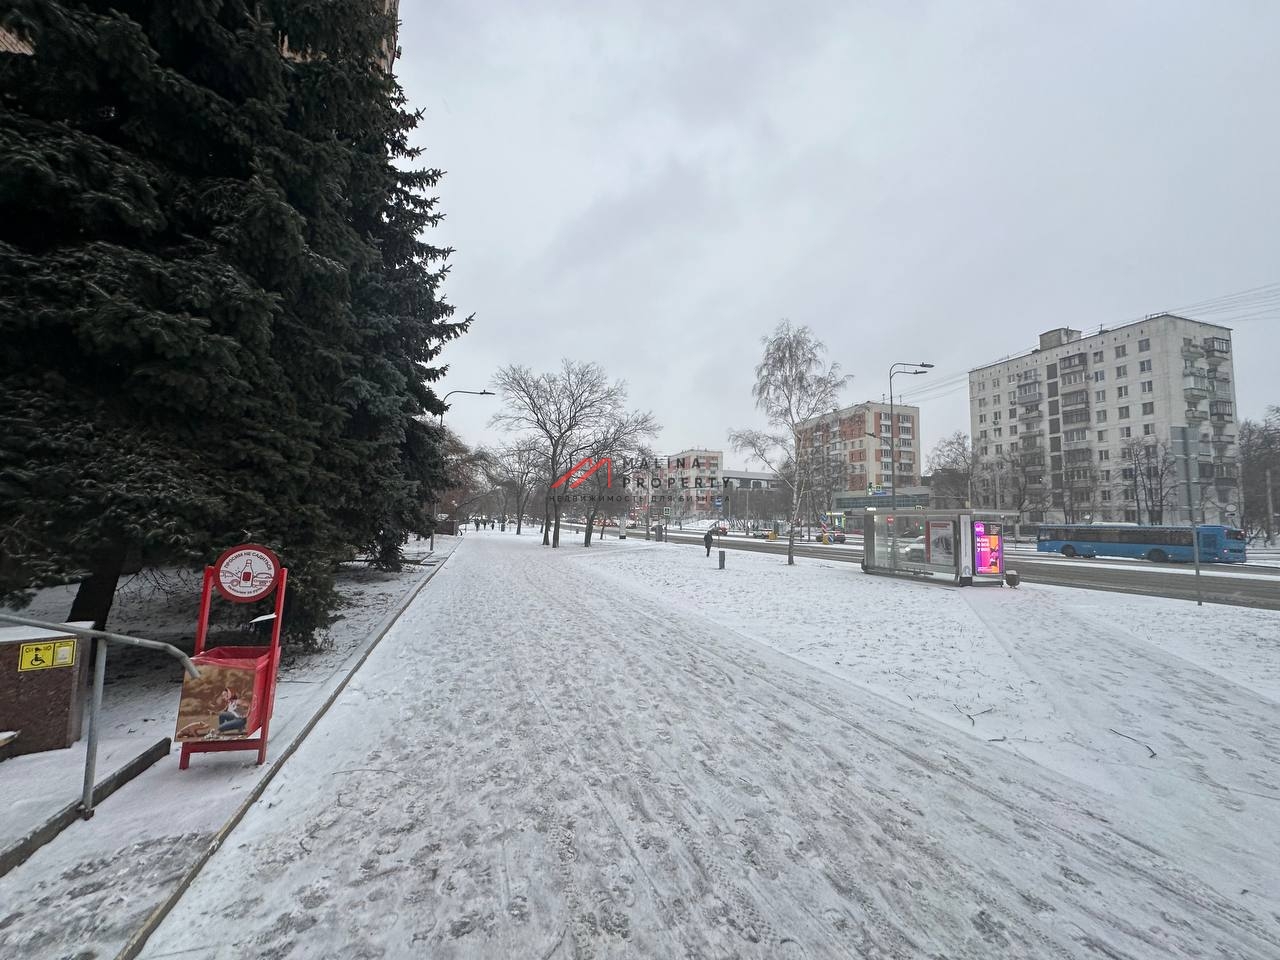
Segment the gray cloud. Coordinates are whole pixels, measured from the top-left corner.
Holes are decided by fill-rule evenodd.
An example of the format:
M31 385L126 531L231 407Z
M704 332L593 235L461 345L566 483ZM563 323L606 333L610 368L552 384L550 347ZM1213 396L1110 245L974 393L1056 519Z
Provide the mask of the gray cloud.
M1274 248L1280 229L1280 184L1269 170L1280 146L1271 96L1280 79L1271 39L1280 34L1280 7L1268 3L920 4L477 4L402 2L401 80L428 118L418 136L432 162L449 169L440 193L448 218L434 239L457 247L448 296L478 320L471 334L447 350L448 389L482 386L497 366L513 360L550 368L564 355L604 362L665 425L664 445L723 444L727 428L755 423L749 390L761 336L782 316L813 326L856 379L847 399L880 397L890 361L923 357L938 367L912 384L919 393L970 367L1032 346L1039 331L1062 325L1095 328L1279 279ZM1236 324L1238 397L1246 415L1280 400L1268 376L1280 342L1275 312ZM922 415L925 443L967 425L963 390L926 400ZM492 400L464 397L449 418L471 441L485 441Z

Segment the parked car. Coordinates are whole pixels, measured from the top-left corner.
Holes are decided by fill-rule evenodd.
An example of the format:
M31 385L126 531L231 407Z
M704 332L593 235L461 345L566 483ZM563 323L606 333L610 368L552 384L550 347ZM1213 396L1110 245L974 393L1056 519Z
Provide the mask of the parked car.
M926 557L926 537L920 536L905 541L900 538L898 544L898 550L900 557L915 562L924 562Z
M831 530L826 535L832 543L842 544L846 542L846 534L840 530ZM812 537L816 541L821 542L824 537L824 533L818 532Z
M725 535L729 532L727 526L722 523L717 523L713 522L709 528L713 534L721 535Z

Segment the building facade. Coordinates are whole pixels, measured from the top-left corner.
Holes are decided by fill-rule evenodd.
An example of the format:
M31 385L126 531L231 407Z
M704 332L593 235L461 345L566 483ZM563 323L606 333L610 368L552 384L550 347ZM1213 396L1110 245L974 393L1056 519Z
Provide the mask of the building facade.
M801 466L809 469L814 491L824 491L827 498L866 494L878 487L887 492L894 484L900 490L920 485L921 461L919 407L868 401L839 409L805 422L797 432L797 456Z
M1087 336L1068 327L1047 331L1032 351L969 371L969 396L974 463L974 507L1016 511L1027 521L1112 522L1183 524L1191 522L1230 523L1237 512L1239 475L1234 376L1229 328L1166 313Z

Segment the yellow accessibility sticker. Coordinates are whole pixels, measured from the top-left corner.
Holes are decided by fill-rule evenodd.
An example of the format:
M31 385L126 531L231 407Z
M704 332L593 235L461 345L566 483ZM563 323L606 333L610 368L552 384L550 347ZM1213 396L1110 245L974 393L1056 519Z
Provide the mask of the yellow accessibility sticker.
M73 639L56 640L21 644L18 670L21 672L73 666L75 662L77 641Z

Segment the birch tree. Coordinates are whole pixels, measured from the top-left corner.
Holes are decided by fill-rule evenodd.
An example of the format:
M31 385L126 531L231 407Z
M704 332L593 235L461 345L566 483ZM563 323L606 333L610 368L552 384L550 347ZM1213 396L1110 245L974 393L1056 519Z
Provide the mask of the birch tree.
M753 389L754 404L766 417L767 429L730 430L729 439L734 448L761 462L780 477L789 489L791 506L789 520L787 563L794 564L795 525L806 491L807 471L801 468L804 457L798 448L800 426L807 421L829 412L836 406L839 392L851 378L841 374L838 364L825 361L826 347L807 326L793 327L789 321L782 319L770 336L763 338L763 355L756 369L756 383Z

